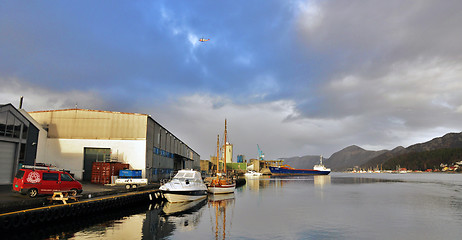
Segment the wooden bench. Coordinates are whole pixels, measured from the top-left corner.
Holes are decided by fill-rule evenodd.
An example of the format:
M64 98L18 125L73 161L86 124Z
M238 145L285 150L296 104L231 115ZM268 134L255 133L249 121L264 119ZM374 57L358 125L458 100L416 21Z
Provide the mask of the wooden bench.
M53 197L48 198L48 201L49 199L51 204L54 201L62 201L64 205L68 203L66 202L70 199L78 202L80 195L71 195L75 193L74 191L55 191L52 196Z

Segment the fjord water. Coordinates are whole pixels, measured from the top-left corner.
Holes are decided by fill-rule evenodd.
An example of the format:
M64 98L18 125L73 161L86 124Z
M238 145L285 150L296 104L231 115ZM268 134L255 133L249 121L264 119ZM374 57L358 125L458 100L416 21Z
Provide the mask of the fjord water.
M417 173L413 174L359 174L333 173L329 176L263 177L247 178L247 183L231 195L210 197L206 200L193 203L176 205L166 204L151 207L144 212L97 224L79 231L65 234L69 239L249 239L460 239L462 232L462 174Z

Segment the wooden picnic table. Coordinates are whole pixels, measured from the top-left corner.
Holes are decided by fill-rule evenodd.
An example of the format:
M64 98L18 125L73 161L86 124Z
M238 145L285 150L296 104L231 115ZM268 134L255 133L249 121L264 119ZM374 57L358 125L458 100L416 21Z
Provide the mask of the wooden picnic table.
M73 191L55 191L52 196L53 197L48 198L50 201L51 204L54 201L62 201L64 205L68 203L66 202L70 199L76 201L78 201L80 197L81 196L76 195L72 195L76 193Z

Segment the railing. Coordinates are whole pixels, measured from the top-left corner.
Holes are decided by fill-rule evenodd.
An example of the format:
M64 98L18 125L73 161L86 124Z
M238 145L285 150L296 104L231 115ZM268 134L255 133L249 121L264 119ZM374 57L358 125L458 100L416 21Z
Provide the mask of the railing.
M56 167L39 166L26 165L22 165L22 168L25 169L32 169L47 170L56 170L58 171L61 170Z
M53 166L44 166L26 165L22 165L21 168L24 169L42 170L46 170L50 171L51 170L56 171L60 171L64 172L71 173L71 170L67 169L61 169L57 167ZM78 172L79 170L72 170L72 172ZM84 171L80 170L81 171L83 172Z

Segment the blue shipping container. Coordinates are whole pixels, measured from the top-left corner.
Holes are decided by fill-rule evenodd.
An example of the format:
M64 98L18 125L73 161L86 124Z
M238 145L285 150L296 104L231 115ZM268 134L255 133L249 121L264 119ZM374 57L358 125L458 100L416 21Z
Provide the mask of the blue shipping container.
M119 177L122 178L141 178L142 176L142 170L120 170L119 173Z

